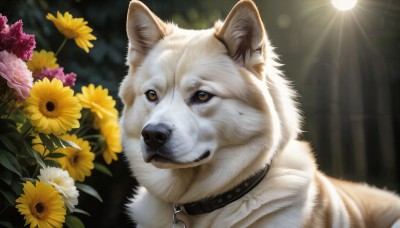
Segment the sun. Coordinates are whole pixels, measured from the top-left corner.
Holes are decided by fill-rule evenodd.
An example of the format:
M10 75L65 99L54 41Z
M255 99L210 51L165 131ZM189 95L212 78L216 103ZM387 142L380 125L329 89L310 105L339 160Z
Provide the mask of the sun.
M357 1L358 0L333 0L331 1L334 7L335 6L338 10L342 11L346 11L350 10L356 5Z

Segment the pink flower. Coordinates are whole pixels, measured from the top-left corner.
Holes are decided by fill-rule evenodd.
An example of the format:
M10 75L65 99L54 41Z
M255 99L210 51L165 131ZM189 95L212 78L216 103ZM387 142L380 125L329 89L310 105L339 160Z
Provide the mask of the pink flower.
M22 29L23 24L21 19L9 27L7 24L8 19L0 13L0 51L6 50L13 53L18 57L25 61L30 60L33 54L33 50L36 45L35 36L33 35L25 34Z
M19 58L15 54L5 51L0 51L0 76L4 78L7 82L8 87L12 88L22 99L26 99L29 95L30 90L32 87L33 81L32 72L28 70L26 63Z
M47 78L50 80L54 78L61 80L64 86L68 86L73 87L75 84L76 78L77 76L74 72L65 74L64 72L64 68L62 67L52 69L46 68L45 69L41 74L36 77L37 79L41 80L46 77Z
M4 16L3 17L1 13L0 16L0 32L1 32L6 29L8 29L8 27L7 23L8 19Z

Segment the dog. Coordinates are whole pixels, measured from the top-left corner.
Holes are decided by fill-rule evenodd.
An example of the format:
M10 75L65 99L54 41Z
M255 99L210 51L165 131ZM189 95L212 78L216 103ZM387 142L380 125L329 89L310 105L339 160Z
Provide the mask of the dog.
M339 227L400 227L400 199L396 194L362 184L353 183L328 177L318 170L313 153L308 143L297 140L301 119L296 101L296 94L280 70L276 55L266 33L256 5L251 0L241 0L232 9L224 21L216 21L214 28L203 30L185 30L171 23L163 22L142 3L135 0L130 3L127 18L127 34L129 42L127 57L128 73L121 83L119 94L124 106L120 120L125 157L140 186L133 197L126 206L129 217L140 227Z

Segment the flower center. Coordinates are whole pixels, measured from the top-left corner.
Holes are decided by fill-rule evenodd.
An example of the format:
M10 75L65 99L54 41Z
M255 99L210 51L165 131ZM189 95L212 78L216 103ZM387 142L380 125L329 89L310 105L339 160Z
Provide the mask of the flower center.
M37 218L41 219L46 216L46 204L42 202L39 201L34 203L31 206L31 211L32 215L36 217Z
M70 159L71 164L73 165L77 165L77 164L79 160L79 154L77 153L75 153Z
M54 184L55 184L59 186L62 182L63 181L59 179L61 178L56 178L53 180Z
M55 104L54 103L49 101L49 102L46 103L46 107L47 111L51 112L55 110Z
M43 212L45 208L43 204L40 202L38 202L35 206L35 208L38 213L42 213Z
M45 116L49 118L51 118L58 117L58 113L59 114L57 109L58 109L57 103L51 100L50 100L43 102L39 107L40 112Z

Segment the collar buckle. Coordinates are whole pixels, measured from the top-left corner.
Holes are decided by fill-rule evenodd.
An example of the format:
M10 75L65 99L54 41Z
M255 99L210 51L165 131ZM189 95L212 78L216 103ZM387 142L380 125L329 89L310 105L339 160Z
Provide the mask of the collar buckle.
M185 222L178 218L179 214L181 213L186 214L182 205L178 204L177 205L173 204L173 224L180 225L181 225L185 228L187 227Z

